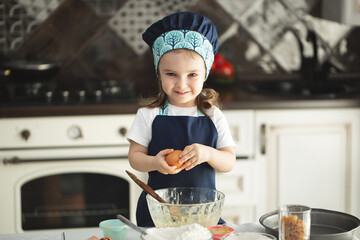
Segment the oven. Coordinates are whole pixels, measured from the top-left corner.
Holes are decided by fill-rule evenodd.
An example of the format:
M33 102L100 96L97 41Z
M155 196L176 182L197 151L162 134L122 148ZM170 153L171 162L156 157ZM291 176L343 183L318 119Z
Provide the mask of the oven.
M136 203L141 190L127 175L125 170L129 170L136 174L141 180L146 181L144 173L137 172L130 167L127 157L129 146L126 136L134 118L135 114L115 114L109 115L24 117L16 118L0 118L0 193L1 197L0 212L0 234L55 229L84 228L94 228L98 227L99 222L105 219L115 218L117 214L121 214L135 222Z

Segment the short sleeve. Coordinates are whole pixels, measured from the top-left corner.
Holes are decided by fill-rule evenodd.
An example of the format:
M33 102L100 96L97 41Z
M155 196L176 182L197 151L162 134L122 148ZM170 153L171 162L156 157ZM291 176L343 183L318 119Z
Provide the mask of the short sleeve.
M156 116L156 112L158 112L158 109L142 108L140 108L137 112L134 121L130 130L127 137L128 140L131 140L147 148L149 144L151 139L152 132L152 128L151 128L153 120Z
M220 109L216 108L215 107L212 117L211 117L215 125L218 132L217 149L218 149L231 146L236 147L236 145L231 135L231 131L230 130L229 125L225 116L221 111Z

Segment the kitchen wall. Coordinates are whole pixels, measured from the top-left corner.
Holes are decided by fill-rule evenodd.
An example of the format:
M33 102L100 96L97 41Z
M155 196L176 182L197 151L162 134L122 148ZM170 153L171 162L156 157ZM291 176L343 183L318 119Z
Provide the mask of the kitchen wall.
M151 54L148 47L141 39L142 32L153 22L173 12L187 10L202 13L211 19L217 27L221 44L219 50L235 67L237 81L241 81L252 75L285 74L298 72L302 58L296 34L304 46L303 56L310 58L313 54L312 46L306 39L308 29L314 30L318 36L320 62L329 61L339 71L350 73L360 73L360 47L358 43L360 36L360 29L319 18L322 2L317 0L178 0L9 0L0 0L0 59L2 63L11 59L32 57L32 58L56 60L62 63L62 68L57 78L58 84L71 85L85 81L100 81L106 79L113 79L117 81L135 85L137 92L146 94L156 85Z

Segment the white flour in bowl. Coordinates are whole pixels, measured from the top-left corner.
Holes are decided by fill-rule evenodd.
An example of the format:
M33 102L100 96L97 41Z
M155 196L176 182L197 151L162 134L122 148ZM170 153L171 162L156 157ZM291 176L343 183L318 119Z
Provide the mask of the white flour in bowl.
M206 228L196 223L194 224L187 225L185 226L177 227L155 228L151 228L146 230L147 234L148 233L152 235L147 235L143 238L146 240L168 240L168 239L175 240L208 240L212 239L212 235L210 231ZM153 237L151 236L156 236L156 239Z

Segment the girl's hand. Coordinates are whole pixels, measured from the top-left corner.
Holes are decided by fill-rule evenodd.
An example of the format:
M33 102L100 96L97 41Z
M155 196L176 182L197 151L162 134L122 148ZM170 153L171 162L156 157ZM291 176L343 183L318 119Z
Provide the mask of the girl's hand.
M210 151L209 146L202 145L202 144L195 143L185 147L183 151L180 155L180 163L184 162L184 163L181 168L182 169L189 170L198 165L204 162L205 162L209 161L210 157Z
M161 151L155 156L155 160L156 168L160 173L165 174L176 174L182 170L183 169L177 169L177 167L175 166L169 166L166 161L165 159L167 155L174 151L173 149L165 149Z

